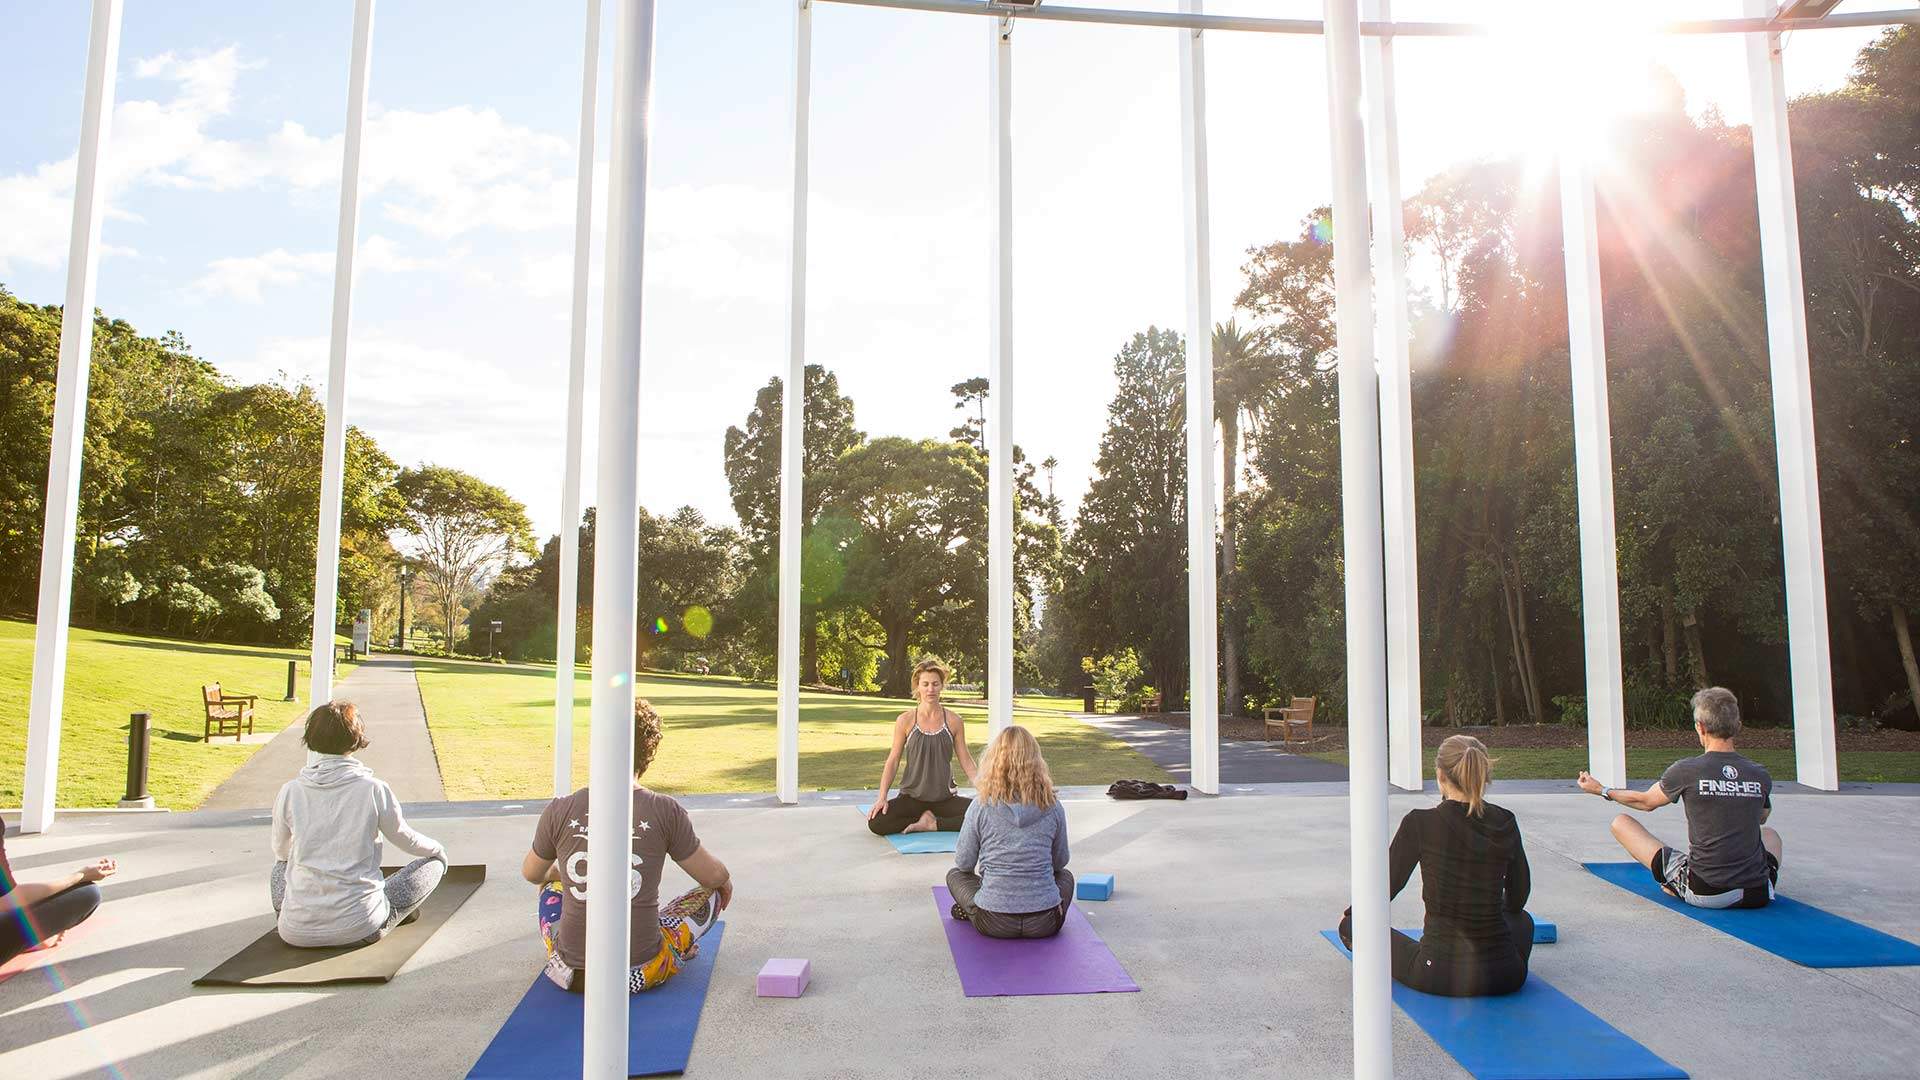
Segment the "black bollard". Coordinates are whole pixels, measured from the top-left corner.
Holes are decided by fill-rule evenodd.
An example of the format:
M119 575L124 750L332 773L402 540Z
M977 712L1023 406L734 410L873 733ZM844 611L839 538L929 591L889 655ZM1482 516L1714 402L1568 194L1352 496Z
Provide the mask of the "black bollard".
M290 659L287 663L287 677L286 694L284 700L290 702L295 700L296 670L296 661Z
M136 712L130 715L126 791L118 806L136 808L151 808L154 804L147 790L149 754L150 713Z

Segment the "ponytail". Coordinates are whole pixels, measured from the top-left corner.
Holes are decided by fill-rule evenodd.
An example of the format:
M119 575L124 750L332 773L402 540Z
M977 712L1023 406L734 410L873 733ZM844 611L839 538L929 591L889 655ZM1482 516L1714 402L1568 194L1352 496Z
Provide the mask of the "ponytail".
M1484 793L1489 781L1492 761L1483 743L1473 736L1454 735L1443 741L1438 751L1436 761L1437 772L1464 800L1471 816L1482 816L1485 808Z

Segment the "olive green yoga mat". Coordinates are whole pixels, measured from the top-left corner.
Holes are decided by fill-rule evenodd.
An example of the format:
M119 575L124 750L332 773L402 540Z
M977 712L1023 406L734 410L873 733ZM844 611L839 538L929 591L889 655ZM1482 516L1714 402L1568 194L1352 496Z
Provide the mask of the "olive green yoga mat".
M300 948L285 944L273 928L201 978L194 980L194 985L244 986L302 986L357 983L383 983L391 980L428 938L440 928L485 881L484 865L450 865L440 884L418 910L418 919L394 929L374 945L324 948ZM399 868L383 866L383 872L390 875Z

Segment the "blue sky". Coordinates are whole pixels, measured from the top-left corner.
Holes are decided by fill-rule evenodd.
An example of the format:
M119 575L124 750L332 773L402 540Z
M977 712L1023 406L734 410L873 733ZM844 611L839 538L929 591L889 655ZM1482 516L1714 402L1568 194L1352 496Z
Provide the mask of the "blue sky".
M520 496L543 533L557 527L575 150L584 4L382 0L376 20L349 413L405 465L427 460L470 469ZM323 378L351 0L244 5L125 0L110 209L97 303L150 333L179 329L201 354L238 379ZM870 434L942 435L955 421L948 386L987 370L985 20L822 5L816 7L809 358L837 370ZM757 387L784 368L784 253L790 10L785 0L665 1L659 11L643 385L643 502L660 511L688 502L723 520L732 517L720 461L723 430L743 417ZM1084 488L1111 392L1110 357L1136 329L1184 322L1176 50L1167 31L1026 23L1016 32L1016 436L1035 458L1060 457L1060 492L1072 502ZM1289 234L1329 189L1321 44L1317 39L1210 34L1208 44L1216 318L1228 317L1246 247ZM88 15L80 0L11 0L0 50L0 96L13 103L0 144L0 282L26 300L61 301ZM1409 188L1447 165L1542 143L1553 113L1536 105L1566 37L1401 43L1402 152ZM1713 104L1737 122L1746 117L1739 42L1695 39L1617 47L1624 98L1650 58L1678 71L1696 113ZM1788 74L1795 92L1839 84L1868 31L1818 31L1789 39ZM1539 12L1553 5L1399 0L1394 14L1407 20ZM1317 2L1240 0L1208 10L1317 18ZM1682 0L1640 9L1733 16L1738 0ZM601 72L603 128L612 72Z

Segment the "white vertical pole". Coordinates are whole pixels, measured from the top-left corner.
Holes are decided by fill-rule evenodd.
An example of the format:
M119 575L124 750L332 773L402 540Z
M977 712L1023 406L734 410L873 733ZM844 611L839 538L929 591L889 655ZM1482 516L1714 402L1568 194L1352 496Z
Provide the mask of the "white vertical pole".
M601 23L601 0L587 0L576 188L576 210L561 532L559 550L558 615L556 625L554 792L556 799L572 792L573 716L576 694L575 666L584 412L598 58Z
M1367 134L1372 217L1373 266L1376 277L1377 341L1380 393L1388 687L1389 773L1393 787L1418 792L1423 782L1420 650L1415 482L1410 391L1410 327L1392 37L1376 35L1363 40L1363 69L1368 109ZM1390 0L1361 0L1364 20L1391 22Z
M1604 785L1626 785L1622 668L1609 409L1595 191L1591 167L1578 149L1568 148L1559 155L1574 428L1575 463L1579 526L1590 772Z
M1823 543L1800 246L1782 61L1777 33L1745 34L1752 109L1756 180L1781 510L1797 776L1799 783L1824 790L1837 790L1838 780ZM1772 13L1766 0L1746 0L1746 14L1758 17Z
M348 355L359 205L359 180L370 71L370 48L374 11L374 0L356 0L351 54L335 266L322 471L317 538L311 652L310 708L331 700L346 427Z
M801 611L805 404L805 329L810 100L811 0L797 0L794 44L793 157L788 312L789 355L787 373L783 384L778 586L777 725L776 792L780 803L798 803L798 747Z
M1217 564L1215 538L1213 359L1211 352L1210 235L1204 51L1201 30L1178 30L1182 96L1182 145L1184 222L1187 244L1187 354L1186 389L1188 542L1189 551L1190 787L1205 794L1219 793L1217 606ZM1182 12L1199 14L1203 0L1182 0Z
M655 13L654 0L630 0L616 5L608 240L605 272L603 341L599 397L590 751L588 894L613 900L587 905L583 1078L599 1080L627 1076L629 907L618 899L628 895L633 810L631 797L637 632L636 611L643 272Z
M102 218L107 194L100 182L105 154L110 138L121 21L121 0L94 0L92 13L59 356L46 495L29 715L21 831L39 833L51 827L55 813L75 540L94 323L93 319Z
M1013 686L1014 584L1013 550L1015 538L1013 436L1013 200L1012 177L1012 18L990 19L989 78L990 152L995 220L991 266L992 289L989 441L989 739L1012 722Z
M1368 256L1366 146L1363 122L1359 0L1325 0L1333 183L1334 261L1344 548L1350 792L1350 848L1353 925L1354 1076L1359 1080L1382 1080L1392 1073L1387 847L1387 759L1384 735L1386 676L1378 379L1374 365L1372 284Z

